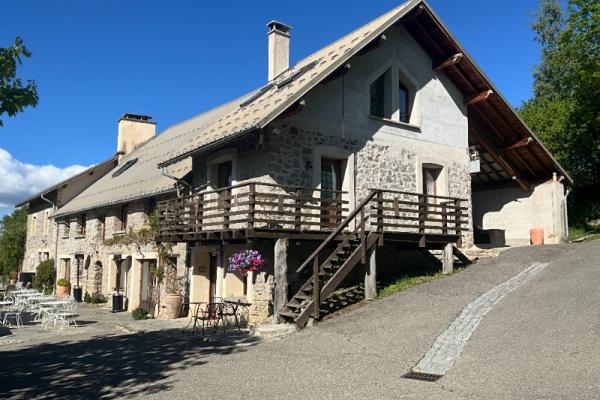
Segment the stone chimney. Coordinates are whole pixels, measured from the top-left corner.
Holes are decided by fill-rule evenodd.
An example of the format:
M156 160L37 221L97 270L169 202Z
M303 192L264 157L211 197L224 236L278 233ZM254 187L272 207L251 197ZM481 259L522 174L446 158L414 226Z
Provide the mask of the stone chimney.
M269 29L268 36L268 80L271 81L281 73L289 68L289 51L290 33L291 27L274 20L266 24Z
M124 155L131 153L136 148L150 139L155 136L156 123L150 120L153 118L150 116L126 113L118 120L118 128L117 151L120 155L119 159Z

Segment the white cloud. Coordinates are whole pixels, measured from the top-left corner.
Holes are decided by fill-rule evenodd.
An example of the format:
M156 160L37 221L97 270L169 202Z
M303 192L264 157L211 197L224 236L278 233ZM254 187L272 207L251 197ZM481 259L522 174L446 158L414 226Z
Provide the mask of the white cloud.
M24 200L46 188L72 176L88 168L80 165L74 165L63 168L60 168L53 165L37 165L24 163L16 159L6 150L0 148L0 208L11 208L17 203Z

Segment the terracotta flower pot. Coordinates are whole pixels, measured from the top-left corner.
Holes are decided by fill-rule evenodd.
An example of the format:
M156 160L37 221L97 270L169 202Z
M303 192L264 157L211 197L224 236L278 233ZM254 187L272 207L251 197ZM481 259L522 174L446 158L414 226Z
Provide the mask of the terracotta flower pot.
M66 286L62 286L58 285L56 289L56 295L58 298L62 298L66 296L70 293L70 285Z
M544 242L544 230L540 228L532 228L534 229L530 229L530 240L532 245L542 245Z
M175 319L179 317L183 300L182 296L178 294L167 294L165 306L166 307L165 316L166 319Z

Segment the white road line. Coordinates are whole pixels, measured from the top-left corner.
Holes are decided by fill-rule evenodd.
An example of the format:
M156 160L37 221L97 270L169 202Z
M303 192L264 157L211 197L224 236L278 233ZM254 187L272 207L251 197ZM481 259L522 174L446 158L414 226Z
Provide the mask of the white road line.
M444 375L454 364L461 354L467 341L475 330L486 313L506 295L517 288L544 269L549 263L534 263L529 267L513 277L485 293L466 306L461 313L437 339L418 364L414 367L413 371L440 375Z

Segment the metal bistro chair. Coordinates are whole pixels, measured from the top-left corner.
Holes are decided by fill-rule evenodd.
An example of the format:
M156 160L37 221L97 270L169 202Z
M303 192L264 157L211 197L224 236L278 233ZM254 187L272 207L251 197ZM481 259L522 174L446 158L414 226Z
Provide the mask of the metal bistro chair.
M223 320L223 314L222 310L225 303L219 302L213 302L209 303L205 303L205 307L198 306L196 310L196 314L194 317L194 324L192 334L194 333L197 327L201 326L202 330L202 335L205 335L205 331L208 326L213 326L216 333L218 329L219 321L223 322L224 330L225 328L225 323Z

